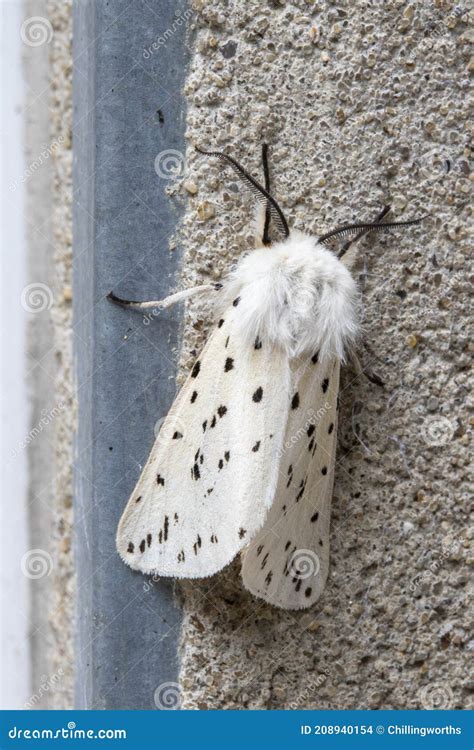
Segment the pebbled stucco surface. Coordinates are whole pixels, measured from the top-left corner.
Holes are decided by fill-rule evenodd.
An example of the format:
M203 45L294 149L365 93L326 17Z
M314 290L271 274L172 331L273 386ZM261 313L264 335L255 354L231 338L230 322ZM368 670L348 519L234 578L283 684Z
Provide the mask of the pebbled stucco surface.
M380 390L349 369L343 374L337 474L333 502L330 576L322 600L309 612L284 613L254 599L241 588L238 561L214 578L176 587L185 611L181 648L182 708L458 708L470 706L472 681L466 669L471 623L468 594L470 560L470 441L473 416L469 399L469 268L470 191L468 85L472 70L472 4L445 2L278 2L195 0L189 25L194 57L185 87L189 145L183 179L168 186L170 195L188 201L186 219L172 247L184 246L181 286L220 280L232 261L252 246L253 201L233 175L195 153L191 143L226 150L260 175L260 145L270 142L273 188L292 226L318 234L346 221L371 218L389 201L398 220L429 212L432 216L421 227L362 241L357 272L364 303L366 339L373 354L364 359L386 382ZM70 334L71 326L71 3L51 0L39 10L50 19L55 32L50 47L51 142L58 141L52 164L54 299L52 322L55 397L67 406L54 421L50 548L54 563L47 608L48 649L34 676L33 690L39 694L42 675L61 674L61 680L42 694L42 707L72 707L74 571L70 546L73 413ZM181 381L205 339L209 323L209 311L202 298L187 305L180 363Z
M473 13L468 3L364 2L227 2L194 0L195 54L185 88L189 145L185 177L173 188L190 199L181 235L184 251L182 286L219 280L232 261L252 246L253 203L232 174L194 152L192 144L228 151L259 176L261 142L270 142L273 189L292 226L317 234L349 221L372 218L388 202L397 220L429 213L430 217L419 227L362 241L357 275L363 299L365 336L372 352L363 359L383 378L385 388L377 388L348 368L344 374L331 536L331 569L325 592L316 607L303 613L278 611L243 591L237 561L213 579L180 585L185 610L181 676L182 708L467 708L472 684L466 668L471 616L468 601L470 542L469 447L473 422L469 399L468 293L470 278L468 251L470 174L467 93L472 70ZM205 300L195 300L187 306L181 367L182 377L205 339L209 320Z
M29 487L28 506L31 546L43 568L30 582L31 602L29 616L32 661L31 670L31 693L24 707L31 709L63 709L73 707L75 570L71 546L73 433L75 425L75 404L72 368L72 300L71 283L72 259L72 0L25 0L23 4L24 74L29 94L26 102L24 127L25 161L28 165L26 228L29 270L32 290L39 290L41 306L31 316L28 333L27 376L31 401L31 435L36 436L29 444Z

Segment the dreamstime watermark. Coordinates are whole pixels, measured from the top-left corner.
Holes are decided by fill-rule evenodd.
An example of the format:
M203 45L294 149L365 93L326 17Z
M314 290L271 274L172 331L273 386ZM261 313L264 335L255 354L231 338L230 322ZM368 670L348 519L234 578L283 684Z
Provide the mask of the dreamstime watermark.
M439 683L433 683L422 688L419 693L419 697L421 705L425 710L440 710L449 709L453 702L453 692L449 685L437 682Z
M53 561L51 555L43 549L38 548L29 550L22 556L20 564L21 570L24 576L32 580L35 580L47 577L51 574L53 567Z
M46 18L39 16L33 16L28 18L22 23L20 31L20 36L22 40L27 46L34 47L38 47L51 42L54 33L51 22Z
M154 703L158 710L178 710L181 705L181 699L180 688L178 684L174 682L166 682L157 687L154 692Z
M315 677L310 678L309 683L305 688L298 696L298 697L289 703L288 709L293 710L301 709L301 707L307 704L308 700L314 697L314 693L317 691L330 675L329 671L321 668L321 673Z
M298 549L292 554L288 564L288 570L290 575L299 580L305 580L317 576L320 570L320 560L318 555L313 550L305 549Z
M162 310L165 309L162 305L157 305L156 307L152 308L150 312L145 314L142 321L144 326L149 326L153 319L157 318Z
M179 15L167 29L149 46L144 48L142 55L145 60L150 59L157 50L166 46L169 41L180 28L195 14L191 8L187 8L183 13Z
M419 37L420 40L416 47L407 58L407 64L415 65L417 49L421 43L427 39L438 39L447 36L451 30L449 23L450 19L457 22L457 20L467 13L468 11L459 5L454 8L452 13L448 15L446 20L441 18L424 21L424 27L425 33L424 37Z
M36 314L51 309L54 301L53 292L49 286L41 282L33 282L25 287L22 291L20 299L21 306L26 312Z
M60 402L49 410L42 410L42 416L38 423L33 427L31 429L23 440L19 443L17 447L11 449L9 458L11 460L17 457L21 451L25 450L62 411L65 407L64 402Z
M415 593L422 583L438 577L440 571L446 562L454 554L458 552L461 545L461 540L455 539L450 546L442 549L441 553L437 554L436 558L432 560L426 568L414 577L410 583L410 589L412 593Z
M149 592L155 585L157 583L161 580L161 577L156 574L153 574L147 578L143 584L142 588L145 593Z
M163 179L169 180L178 178L183 176L186 170L186 159L184 154L178 150L172 149L167 149L158 153L154 161L154 168L157 175Z
M452 423L447 417L440 415L433 415L426 418L420 428L421 434L426 444L432 447L438 447L446 445L452 440L455 430L455 429Z
M290 436L279 449L277 453L277 458L282 458L288 450L298 443L303 438L308 435L308 431L311 427L315 427L329 411L331 407L330 403L327 401L316 411L313 409L308 410L305 422L299 427L297 431Z
M37 172L39 168L49 160L59 146L64 140L64 136L60 135L58 138L51 142L48 146L44 146L40 152L33 161L30 162L20 177L14 180L10 183L9 190L13 192L17 189L20 184L24 184L31 176Z
M126 729L85 729L77 728L75 721L69 721L66 727L52 729L48 728L36 729L38 728L26 729L15 726L8 730L8 736L10 739L29 740L57 740L61 739L65 740L70 739L97 739L102 740L107 739L116 740L128 738Z
M40 679L40 684L37 692L33 693L23 707L25 710L32 709L41 701L43 697L59 683L64 674L62 667L57 672L50 676L43 675Z
M155 438L166 441L174 439L178 440L184 437L184 423L178 418L169 414L168 416L160 418L155 424L154 429Z

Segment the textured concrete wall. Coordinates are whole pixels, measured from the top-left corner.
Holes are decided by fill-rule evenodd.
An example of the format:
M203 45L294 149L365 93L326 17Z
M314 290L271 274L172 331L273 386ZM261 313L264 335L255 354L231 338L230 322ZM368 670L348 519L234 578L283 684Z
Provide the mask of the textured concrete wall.
M72 29L71 2L54 0L28 0L22 4L23 22L21 30L12 29L10 33L20 33L24 46L24 73L28 91L24 126L27 206L25 219L28 253L31 304L27 358L27 377L31 395L31 437L28 447L29 467L29 508L31 568L35 556L37 567L30 576L31 605L29 619L32 654L31 694L26 704L27 708L70 708L73 704L74 641L74 568L71 549L72 510L72 445L75 417L71 361L72 323L71 292L72 238L72 138L71 125L72 103Z
M183 585L186 616L182 639L183 708L376 708L461 707L467 705L468 677L464 669L468 637L467 593L469 415L468 411L467 254L469 170L466 90L471 69L468 5L448 2L291 2L196 2L196 53L185 88L188 104L188 141L230 152L258 175L261 142L269 141L275 192L293 226L318 234L340 223L373 217L384 203L391 203L397 220L429 211L432 217L419 228L362 242L358 276L365 306L364 325L377 370L387 385L382 391L347 369L341 385L342 405L331 533L331 569L325 593L316 607L306 613L281 613L243 592L237 562L212 579ZM252 200L237 187L235 178L190 150L184 190L191 194L183 232L185 248L183 282L191 284L221 278L230 262L251 246ZM200 301L188 306L182 367L188 367L207 332L207 314Z
M186 84L189 142L228 150L258 174L260 143L269 141L275 191L292 225L317 234L342 222L370 217L390 201L397 219L429 211L433 216L419 228L363 242L358 275L364 302L366 335L386 388L376 389L347 369L342 382L342 409L331 537L331 570L324 596L310 612L286 614L256 600L242 590L237 562L212 579L179 586L186 614L181 643L183 708L368 708L464 707L470 683L464 667L468 640L467 601L469 412L468 395L467 285L469 280L467 250L469 171L468 158L467 81L471 70L467 3L347 2L226 2L194 0L195 55ZM252 202L232 177L195 154L190 145L185 178L170 189L190 198L181 236L185 248L182 285L220 279L232 260L251 247ZM70 477L70 415L58 421L54 513L57 572L53 582L54 660L65 672L57 705L70 705L71 640ZM70 141L66 139L54 156L54 221L57 285L60 303L54 319L59 365L57 387L61 394L69 381ZM70 131L70 6L50 0L49 10L55 33L51 50L54 73L52 135ZM208 312L203 300L190 303L186 315L180 378L207 336Z

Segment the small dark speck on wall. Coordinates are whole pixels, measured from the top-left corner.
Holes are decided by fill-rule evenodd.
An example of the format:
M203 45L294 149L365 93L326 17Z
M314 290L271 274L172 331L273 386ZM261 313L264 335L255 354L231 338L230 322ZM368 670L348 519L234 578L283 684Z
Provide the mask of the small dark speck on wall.
M229 40L220 47L221 52L225 59L229 59L235 56L237 48L237 44L234 40Z

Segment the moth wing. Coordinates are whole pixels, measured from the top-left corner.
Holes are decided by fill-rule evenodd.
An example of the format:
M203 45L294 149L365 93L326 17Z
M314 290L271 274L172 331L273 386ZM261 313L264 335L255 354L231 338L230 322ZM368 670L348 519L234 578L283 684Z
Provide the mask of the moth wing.
M284 609L307 608L316 602L324 589L329 567L329 540L330 512L334 475L340 362L334 358L324 364L319 363L316 356L301 362L293 368L291 399L286 432L281 453L278 483L274 502L264 525L245 551L243 557L242 576L245 587L256 596Z
M287 357L258 339L250 347L242 342L234 324L245 301L243 297L234 302L219 322L169 412L120 521L117 534L117 548L123 560L133 568L148 573L189 578L210 576L225 566L256 533L263 523L274 496L278 475L278 457L287 421L290 373Z

